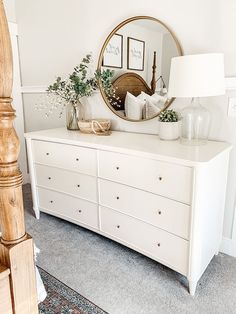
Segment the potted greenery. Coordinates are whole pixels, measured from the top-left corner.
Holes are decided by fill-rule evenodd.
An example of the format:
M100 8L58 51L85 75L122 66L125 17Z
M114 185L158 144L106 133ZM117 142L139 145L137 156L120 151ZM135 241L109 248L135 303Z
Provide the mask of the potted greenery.
M73 72L65 79L60 78L62 77L57 77L54 83L48 87L47 92L50 95L54 96L53 101L59 103L62 107L66 107L67 129L72 130L78 129L78 120L83 118L83 113L81 101L81 98L85 96L90 96L97 87L96 81L95 77L89 77L89 73L88 68L91 61L91 55L89 54L84 57L79 65L75 67Z
M161 112L159 116L159 138L163 140L175 140L179 138L180 134L180 117L179 113L173 110L165 110Z
M61 107L61 114L64 108L66 108L67 129L72 130L79 130L78 121L84 119L83 107L81 103L81 98L91 96L94 91L98 88L99 80L101 83L102 87L107 95L111 98L115 92L111 82L115 72L108 69L101 71L95 71L95 73L91 73L90 66L92 57L90 53L84 57L79 65L75 67L72 73L65 79L60 78L62 77L57 77L55 82L47 88L48 96L51 96L51 99L49 99L49 103L52 105L49 111L50 112L55 108Z

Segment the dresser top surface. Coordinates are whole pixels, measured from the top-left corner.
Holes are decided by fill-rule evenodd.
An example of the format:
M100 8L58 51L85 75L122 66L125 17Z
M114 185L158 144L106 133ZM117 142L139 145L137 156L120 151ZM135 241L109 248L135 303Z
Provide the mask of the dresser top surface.
M161 141L157 135L152 135L144 134L113 131L110 136L99 136L91 134L84 134L78 131L69 131L65 128L58 128L56 129L52 129L26 133L25 137L31 139L75 145L92 148L112 151L120 153L132 154L138 156L151 158L184 164L192 166L202 163L208 162L213 159L218 155L231 149L232 145L226 142L210 141L205 145L197 146L192 146L182 145L179 140L175 141Z

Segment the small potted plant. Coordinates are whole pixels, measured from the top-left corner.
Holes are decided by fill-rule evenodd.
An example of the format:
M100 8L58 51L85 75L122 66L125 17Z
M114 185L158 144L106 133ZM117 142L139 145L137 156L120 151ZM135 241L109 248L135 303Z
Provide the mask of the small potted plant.
M179 138L180 134L180 117L179 113L173 110L165 110L161 112L159 116L159 138L163 140L175 140Z

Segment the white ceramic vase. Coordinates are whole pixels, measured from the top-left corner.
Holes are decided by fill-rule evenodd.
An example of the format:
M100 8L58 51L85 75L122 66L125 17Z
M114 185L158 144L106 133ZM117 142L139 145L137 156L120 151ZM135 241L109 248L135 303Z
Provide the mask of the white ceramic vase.
M159 120L159 138L163 140L175 140L179 138L180 136L180 121L176 122L160 122Z

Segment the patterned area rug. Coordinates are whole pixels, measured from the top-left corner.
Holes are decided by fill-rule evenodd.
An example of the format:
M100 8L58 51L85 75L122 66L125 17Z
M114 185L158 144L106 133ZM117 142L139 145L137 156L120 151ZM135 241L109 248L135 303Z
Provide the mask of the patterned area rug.
M75 291L67 286L44 270L42 268L38 267L40 273L46 289L48 295L44 302L39 304L39 313L42 314L109 314L104 311L91 302Z

